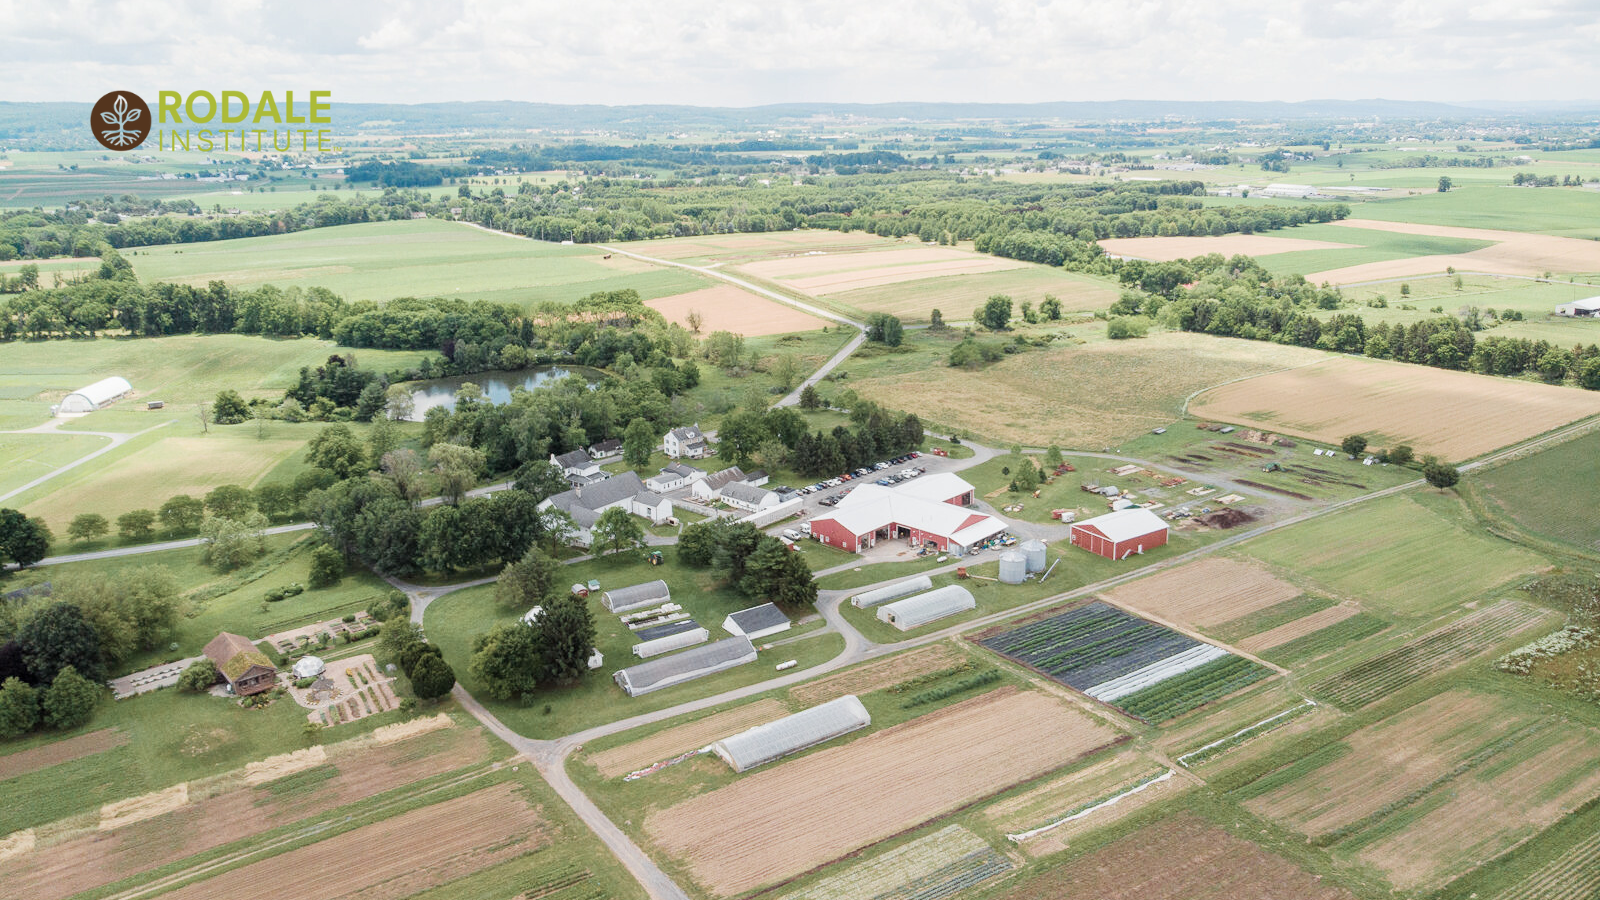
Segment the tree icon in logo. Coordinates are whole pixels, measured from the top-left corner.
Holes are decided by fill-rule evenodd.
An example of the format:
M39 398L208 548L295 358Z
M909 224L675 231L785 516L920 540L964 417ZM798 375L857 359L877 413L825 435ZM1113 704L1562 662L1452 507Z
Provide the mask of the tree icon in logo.
M130 92L115 91L105 95L95 104L91 113L91 129L97 141L108 149L119 151L131 149L142 143L149 133L152 124L149 108L139 96Z

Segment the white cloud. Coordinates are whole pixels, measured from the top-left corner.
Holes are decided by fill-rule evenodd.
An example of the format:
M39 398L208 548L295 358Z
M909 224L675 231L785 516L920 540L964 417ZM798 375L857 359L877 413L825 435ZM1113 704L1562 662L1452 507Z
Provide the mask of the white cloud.
M0 97L16 100L90 100L111 89L333 90L335 100L407 102L510 99L565 103L743 105L795 101L876 102L897 100L1222 99L1394 98L1399 99L1573 99L1591 96L1598 68L1591 49L1600 16L1597 0L1296 0L1268 5L1255 0L876 0L825 0L779 4L721 0L599 0L587 3L495 0L359 1L275 0L218 4L189 0L128 0L124 2L0 0Z

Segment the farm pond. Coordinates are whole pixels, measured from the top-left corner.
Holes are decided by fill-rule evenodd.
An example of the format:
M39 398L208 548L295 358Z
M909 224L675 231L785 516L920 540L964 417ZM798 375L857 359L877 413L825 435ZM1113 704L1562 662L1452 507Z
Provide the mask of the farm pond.
M482 389L485 400L494 405L501 405L510 402L513 392L518 389L531 391L570 375L575 375L584 379L592 386L607 377L599 370L580 366L539 366L517 371L488 371L467 375L414 381L404 383L412 391L413 411L409 421L422 421L428 410L437 407L453 410L456 404L456 394L465 383L472 383Z

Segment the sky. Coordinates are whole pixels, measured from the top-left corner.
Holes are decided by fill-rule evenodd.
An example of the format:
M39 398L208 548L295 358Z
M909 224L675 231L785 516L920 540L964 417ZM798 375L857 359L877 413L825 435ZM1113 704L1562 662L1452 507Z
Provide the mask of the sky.
M1352 99L1550 101L1593 99L1600 94L1600 0L1047 0L798 0L794 2L731 0L589 0L582 2L479 0L124 0L0 0L0 101L90 101L116 88L153 96L156 90L332 91L335 103L503 100L564 103L744 106L788 102L1160 100L1263 100Z

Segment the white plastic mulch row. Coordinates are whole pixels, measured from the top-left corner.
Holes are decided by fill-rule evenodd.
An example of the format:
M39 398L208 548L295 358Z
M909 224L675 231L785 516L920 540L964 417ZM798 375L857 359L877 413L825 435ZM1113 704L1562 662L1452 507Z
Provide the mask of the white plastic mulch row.
M1085 693L1103 702L1110 702L1199 667L1229 654L1222 648L1203 643L1194 647L1119 677L1091 687Z

